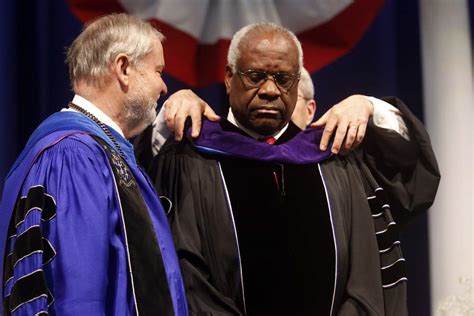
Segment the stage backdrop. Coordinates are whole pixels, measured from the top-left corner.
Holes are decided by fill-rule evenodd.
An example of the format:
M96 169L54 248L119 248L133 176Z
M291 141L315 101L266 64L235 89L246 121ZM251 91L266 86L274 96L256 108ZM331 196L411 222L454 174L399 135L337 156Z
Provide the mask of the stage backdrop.
M459 273L446 274L446 270L456 271L457 258L441 261L444 249L437 250L437 242L432 242L436 271L431 271L435 281L430 281L430 268L427 217L422 216L404 231L402 242L408 263L409 293L409 307L411 315L429 315L442 304L456 304L462 299L472 306L472 294L458 288L458 277L472 278L472 230L473 226L472 175L472 147L468 139L473 133L466 130L472 117L472 73L470 46L463 44L463 58L469 62L458 67L463 75L463 88L466 84L471 88L465 95L453 97L461 111L457 116L464 125L458 124L445 113L451 102L441 103L436 97L444 91L455 92L457 87L450 86L450 78L435 88L422 84L422 76L433 78L441 74L422 71L422 66L436 68L422 59L420 30L423 25L423 31L437 29L427 22L439 20L438 30L447 30L443 17L429 12L457 12L448 25L455 28L445 35L453 42L443 43L458 46L458 31L463 31L462 41L470 42L467 1L421 0L420 5L417 1L375 0L293 0L268 1L184 0L41 0L35 1L4 1L0 13L0 130L4 143L0 156L0 179L4 178L9 168L24 145L29 135L42 119L66 105L73 95L69 86L67 68L64 63L66 48L80 31L84 22L100 15L112 12L128 12L152 21L168 38L164 44L166 63L165 80L171 93L181 88L192 88L222 115L226 115L228 106L222 83L227 45L233 32L248 23L263 20L279 23L295 31L302 42L305 53L305 63L315 81L318 116L331 106L350 94L359 93L376 96L395 95L403 99L420 119L431 117L430 129L436 134L435 149L443 158L441 165L443 176L447 173L448 161L455 162L466 157L451 178L464 178L463 191L456 193L456 209L450 209L448 202L437 208L431 221L438 223L457 216L458 208L462 211L463 233L454 236L463 238L465 247L459 249L465 256ZM446 152L440 139L447 140L448 128L454 138L463 133L455 149ZM422 42L425 50L435 49L436 32L430 40ZM453 57L440 60L448 70ZM441 193L447 201L451 193L446 189ZM433 283L433 298L431 302L430 289ZM450 234L443 231L443 238ZM432 235L433 241L440 236ZM430 101L424 105L423 98Z

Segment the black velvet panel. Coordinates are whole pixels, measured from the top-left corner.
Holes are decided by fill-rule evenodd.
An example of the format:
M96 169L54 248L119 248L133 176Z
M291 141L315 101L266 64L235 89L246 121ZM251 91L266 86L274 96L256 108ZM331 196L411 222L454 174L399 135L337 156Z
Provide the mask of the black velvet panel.
M26 198L21 198L17 205L17 209L15 213L15 227L24 220L26 215L30 210L34 208L43 209L45 196L44 193L44 188L41 186L32 187L28 192Z
M276 165L247 160L226 158L221 163L235 218L241 253L245 294L248 315L328 315L330 311L334 286L335 252L331 222L323 185L316 165Z
M380 189L375 192L375 198L369 199L368 198L369 206L373 214L377 214L383 211L383 207L384 205L388 205L388 199L384 190Z
M126 231L125 232L128 243L128 248L131 264L131 270L137 305L138 313L145 315L174 315L174 311L166 273L160 248L156 236L153 224L150 217L149 211L138 188L132 173L122 159L104 141L97 137L93 137L97 142L101 144L106 151L117 183Z
M40 227L36 226L30 228L23 233L15 240L13 252L12 257L12 261L14 267L18 260L34 252L38 252L43 250L42 234Z
M41 211L43 220L51 220L56 214L56 206L53 197L47 194L42 186L34 186L29 189L26 197L19 198L16 204L14 215L12 217L9 228L9 243L14 237L13 250L9 253L7 253L4 259L4 281L6 282L13 277L14 266L22 259L34 253L43 253L43 264L49 263L54 257L56 252L50 243L43 238L40 226L32 226L27 228L19 235L17 235L17 227L25 222L25 218L32 209L37 209ZM13 287L10 295L4 299L4 314L9 315L13 309L30 300L43 295L48 297L48 302L52 303L53 299L51 294L47 287L46 281L42 270L39 270L17 280Z
M12 290L11 294L9 298L10 303L9 304L10 309L13 310L22 304L40 296L48 296L49 292L47 289L44 273L41 269L18 280L15 284Z
M56 255L56 251L55 250L47 239L43 238L42 240L43 246L43 265L45 265L52 261Z
M44 196L44 205L42 211L42 221L48 221L54 218L56 214L56 204L54 200L50 195L46 194Z
M398 261L389 267L382 269L382 275L383 285L385 286L390 285L394 285L394 283L404 277L406 277L406 262L403 260Z
M13 277L13 267L12 258L12 254L8 254L10 255L5 256L4 269L3 273L4 273L3 279L5 283L4 286L8 280Z

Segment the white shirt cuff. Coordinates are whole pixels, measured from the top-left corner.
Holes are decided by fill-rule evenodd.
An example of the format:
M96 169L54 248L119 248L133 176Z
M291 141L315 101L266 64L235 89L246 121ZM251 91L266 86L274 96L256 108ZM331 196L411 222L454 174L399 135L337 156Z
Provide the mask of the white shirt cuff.
M168 128L165 121L165 108L164 103L153 123L153 128L151 140L152 154L154 156L158 154L161 148L172 133Z
M392 130L396 132L409 142L410 139L408 133L407 127L405 122L400 111L395 107L387 102L381 100L374 97L368 97L374 107L374 113L372 118L374 123L377 127Z

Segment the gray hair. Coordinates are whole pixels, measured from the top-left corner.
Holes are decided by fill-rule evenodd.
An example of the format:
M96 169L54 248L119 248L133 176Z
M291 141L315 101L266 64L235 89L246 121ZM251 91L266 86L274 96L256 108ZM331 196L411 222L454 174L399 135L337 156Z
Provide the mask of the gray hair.
M298 88L301 92L301 94L306 101L310 100L314 98L314 85L309 73L306 69L307 68L302 68L301 70L300 79L299 83Z
M155 40L163 41L165 37L149 23L142 20L137 17L128 15L123 14L112 14L104 16L87 25L82 32L74 41L67 51L67 56L66 61L69 66L69 73L70 79L73 84L80 80L84 80L90 84L97 83L108 71L108 66L111 64L118 54L123 53L127 55L132 65L136 65L141 59L152 51L154 46Z
M288 37L293 41L297 48L298 53L298 57L299 71L301 71L303 64L303 52L301 44L294 33L287 29L283 27L273 23L267 22L261 22L248 25L242 28L234 34L231 41L228 52L227 59L228 67L229 65L234 73L236 68L237 63L241 56L241 49L240 45L241 43L249 33L256 32L276 32L280 34L284 35Z

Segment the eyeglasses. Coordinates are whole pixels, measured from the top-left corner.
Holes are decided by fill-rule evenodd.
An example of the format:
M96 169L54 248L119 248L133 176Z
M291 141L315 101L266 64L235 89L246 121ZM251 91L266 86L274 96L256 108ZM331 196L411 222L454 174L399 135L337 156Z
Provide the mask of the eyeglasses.
M281 92L287 93L292 87L299 77L299 73L285 73L287 72L270 73L263 71L255 70L251 70L242 71L237 69L240 78L247 90L258 88L264 84L269 78L272 78L275 84Z

